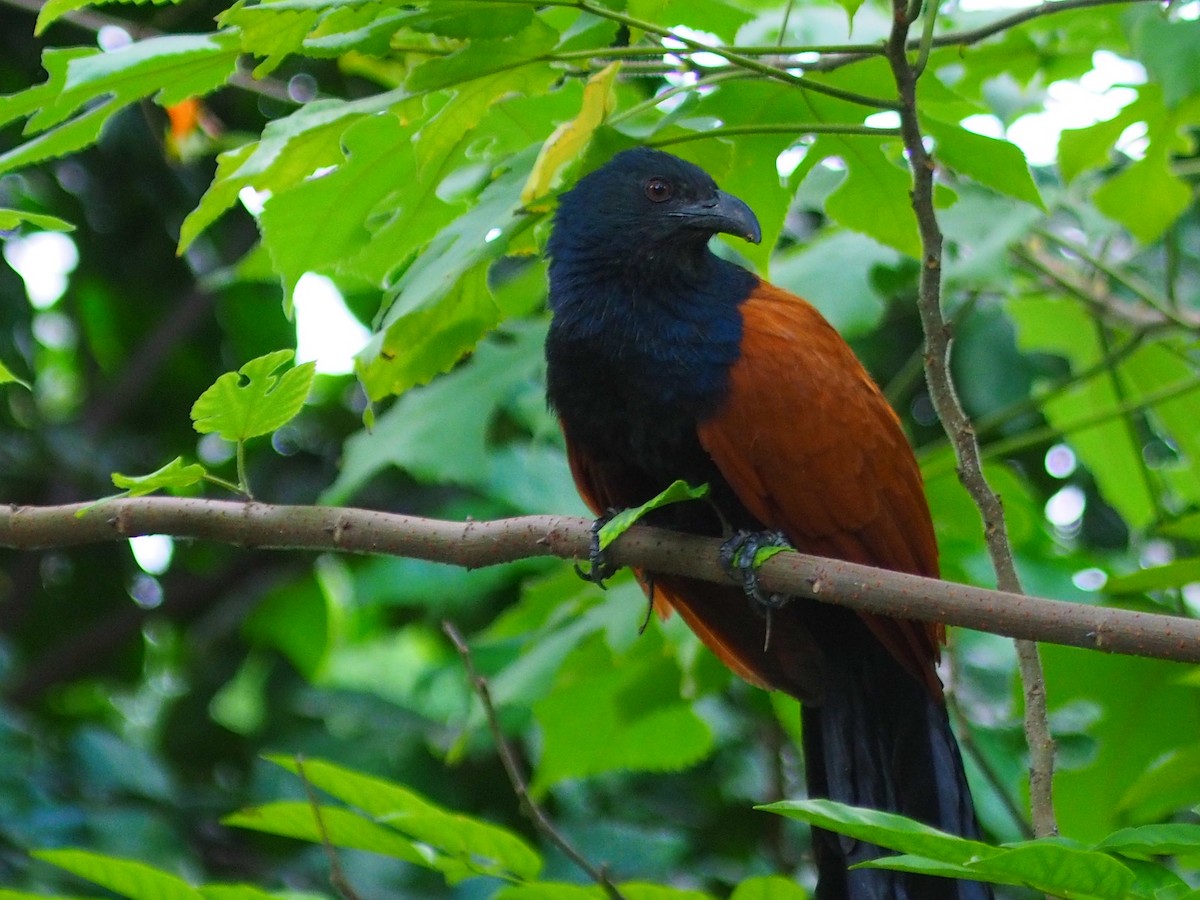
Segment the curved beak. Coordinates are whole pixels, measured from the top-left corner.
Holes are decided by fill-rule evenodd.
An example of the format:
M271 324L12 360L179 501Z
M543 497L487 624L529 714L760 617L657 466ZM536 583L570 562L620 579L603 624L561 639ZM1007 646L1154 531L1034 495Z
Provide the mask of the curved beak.
M686 219L690 225L717 233L731 234L754 244L761 242L761 228L755 215L748 205L740 199L723 191L717 190L715 197L680 207L671 213L672 216Z

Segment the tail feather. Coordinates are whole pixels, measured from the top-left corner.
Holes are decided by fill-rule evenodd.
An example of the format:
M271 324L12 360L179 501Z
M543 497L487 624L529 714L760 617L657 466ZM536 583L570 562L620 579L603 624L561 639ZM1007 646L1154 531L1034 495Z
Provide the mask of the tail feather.
M824 691L820 704L804 704L802 715L807 780L810 796L825 797L848 804L898 813L963 837L978 838L979 831L961 757L942 700L900 667L855 616L828 607L824 648ZM879 847L814 828L814 850L819 872L817 900L990 900L993 891L987 884L871 869L849 870L850 866L888 853Z

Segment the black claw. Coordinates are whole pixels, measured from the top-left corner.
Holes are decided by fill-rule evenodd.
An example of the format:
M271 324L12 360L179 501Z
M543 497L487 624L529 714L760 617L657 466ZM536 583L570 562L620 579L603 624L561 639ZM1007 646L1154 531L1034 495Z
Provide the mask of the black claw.
M619 567L610 562L605 551L600 546L600 531L620 510L610 509L604 514L593 521L591 528L591 540L588 560L589 568L585 571L578 562L574 562L574 568L577 575L584 580L594 583L602 589L606 588L605 581L610 578L618 571Z
M769 643L772 612L785 606L791 599L789 595L763 591L759 583L757 566L755 560L759 550L765 547L792 547L784 535L777 531L739 531L721 546L720 559L728 575L734 580L740 582L753 607L767 619L767 639Z
M649 624L655 608L655 583L652 575L646 574L643 581L648 600L647 608L645 617L638 631L639 636L644 633Z

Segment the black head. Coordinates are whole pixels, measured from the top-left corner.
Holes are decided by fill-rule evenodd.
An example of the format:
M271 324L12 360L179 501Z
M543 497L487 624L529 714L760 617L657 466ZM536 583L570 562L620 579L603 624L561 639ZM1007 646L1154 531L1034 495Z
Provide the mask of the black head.
M667 153L649 148L636 148L618 153L608 163L581 179L575 187L561 196L549 248L550 256L558 258L571 252L592 254L600 249L626 259L652 257L657 259L704 248L712 235L725 232L758 244L762 234L756 216L743 201L718 189L712 178L700 167Z

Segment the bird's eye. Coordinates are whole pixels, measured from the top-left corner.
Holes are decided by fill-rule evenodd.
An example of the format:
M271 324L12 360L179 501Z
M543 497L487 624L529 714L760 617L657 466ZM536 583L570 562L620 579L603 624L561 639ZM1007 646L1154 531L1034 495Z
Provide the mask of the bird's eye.
M647 198L656 203L660 203L668 200L672 197L673 191L671 184L666 179L656 177L648 180L644 186L644 191Z

